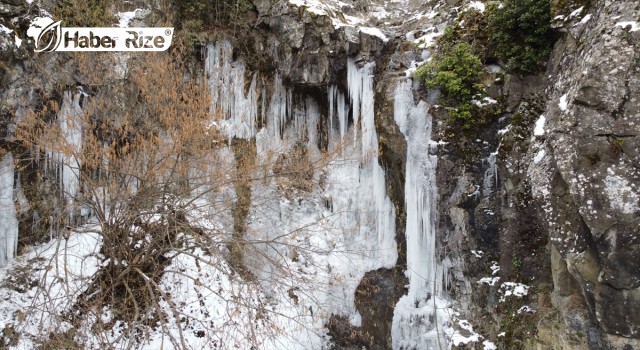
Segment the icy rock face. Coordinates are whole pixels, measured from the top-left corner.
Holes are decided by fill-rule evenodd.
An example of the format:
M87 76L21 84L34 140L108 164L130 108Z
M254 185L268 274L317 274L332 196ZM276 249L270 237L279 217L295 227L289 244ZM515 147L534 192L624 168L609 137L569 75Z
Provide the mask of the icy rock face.
M18 233L18 222L16 216L16 207L14 201L14 161L11 153L6 153L0 162L0 268L13 258L17 251Z
M617 348L627 344L632 347L640 346L640 275L640 243L637 236L640 230L640 115L640 33L631 27L625 28L617 23L636 20L640 14L636 1L592 1L591 7L565 23L567 31L555 48L551 64L553 84L546 108L545 135L540 137L545 155L532 162L529 169L534 197L542 208L552 244L578 285L577 291L556 286L556 291L562 295L581 294L601 328L610 335L611 346ZM620 336L637 339L615 338Z

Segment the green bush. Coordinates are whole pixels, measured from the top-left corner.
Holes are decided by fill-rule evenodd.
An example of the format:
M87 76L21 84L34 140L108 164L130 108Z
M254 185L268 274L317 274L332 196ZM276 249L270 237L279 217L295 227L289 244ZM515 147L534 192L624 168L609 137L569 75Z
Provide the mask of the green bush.
M550 24L551 18L550 0L505 0L499 5L490 6L488 11L490 39L496 46L496 57L505 63L508 70L522 74L532 74L541 71L544 67L552 48L553 38Z
M440 88L443 94L444 103L450 107L449 115L454 122L462 122L464 129L470 129L476 121L476 116L481 114L478 107L473 102L474 97L483 95L484 87L481 83L483 72L483 65L480 59L473 51L469 44L463 42L449 47L441 46L441 51L428 63L419 68L414 75L429 88Z

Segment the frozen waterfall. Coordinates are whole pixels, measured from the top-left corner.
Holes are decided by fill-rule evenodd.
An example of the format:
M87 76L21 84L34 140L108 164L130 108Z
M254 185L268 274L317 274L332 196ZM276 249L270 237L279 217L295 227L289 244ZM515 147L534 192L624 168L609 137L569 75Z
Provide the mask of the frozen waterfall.
M447 303L443 298L444 280L444 267L438 261L436 254L436 239L437 193L435 173L438 160L432 149L435 144L431 139L431 117L428 113L428 104L422 101L415 105L412 90L412 80L398 82L395 92L394 103L394 119L407 140L406 180L405 185L405 201L407 213L406 233L407 245L407 275L410 282L408 295L402 297L395 307L392 329L392 343L394 349L439 349L446 345L446 338L442 327L448 318Z
M258 95L256 91L257 81L257 75L254 74L247 93L245 95L245 67L242 61L233 61L233 46L227 41L222 41L207 47L205 67L208 77L208 83L211 96L211 104L210 111L221 119L216 122L218 127L230 137L236 137L246 139L253 138L256 134L258 114Z
M47 154L48 161L60 182L61 191L67 203L67 214L72 221L75 214L75 201L77 198L80 187L80 170L81 166L80 161L76 156L82 151L83 113L80 103L81 98L88 96L81 91L74 93L68 91L64 93L62 104L57 117L57 122L60 129L61 139L49 147Z
M0 162L0 267L5 266L15 255L17 250L18 234L18 222L16 216L16 209L14 199L14 165L12 153L6 153Z

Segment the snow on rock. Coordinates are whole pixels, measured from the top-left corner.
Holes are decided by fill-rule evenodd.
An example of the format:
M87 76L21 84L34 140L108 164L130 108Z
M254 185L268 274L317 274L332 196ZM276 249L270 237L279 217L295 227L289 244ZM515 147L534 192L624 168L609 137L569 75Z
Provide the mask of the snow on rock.
M456 330L451 337L451 340L454 346L460 346L464 344L468 344L474 342L478 342L484 338L473 330L473 326L466 320L460 320L457 325L463 330L470 335L464 336L460 331Z
M569 16L571 19L571 17L575 17L581 14L581 13L584 9L584 7L585 6L581 7L571 12Z
M490 267L490 268L492 271L492 275L493 275L497 274L500 270L500 267L497 262L494 261Z
M494 286L500 279L500 277L483 277L485 278L481 278L478 282L478 284L485 284L490 286Z
M545 115L541 115L538 119L535 124L534 132L534 136L543 136L545 132L544 126L545 126L546 119Z
M487 105L496 104L498 103L498 101L492 98L487 96L488 97L484 97L482 100L473 100L472 102L477 106L481 108L487 106Z
M544 149L541 149L535 156L533 160L535 164L539 163L544 157L546 153Z
M592 16L593 15L589 14L587 15L578 23L583 24L584 24L588 22L591 18Z
M366 34L380 38L383 42L388 42L389 40L382 32L379 28L371 27L359 27L360 31Z
M505 282L501 285L500 290L503 294L500 299L501 302L505 301L507 297L512 296L518 297L520 298L528 294L529 286L521 283L511 282Z
M485 5L483 2L477 1L472 1L468 5L467 4L468 8L474 9L482 13L485 11Z
M561 110L562 111L566 111L568 107L567 97L567 93L560 98L558 106Z
M630 31L633 32L640 30L640 23L636 21L624 21L622 22L617 22L615 25L619 27L626 28L630 28Z
M483 341L483 349L486 350L497 350L497 346L492 342L488 340L484 340L486 341Z
M0 25L0 32L4 33L5 34L10 34L14 31L5 26L1 24Z

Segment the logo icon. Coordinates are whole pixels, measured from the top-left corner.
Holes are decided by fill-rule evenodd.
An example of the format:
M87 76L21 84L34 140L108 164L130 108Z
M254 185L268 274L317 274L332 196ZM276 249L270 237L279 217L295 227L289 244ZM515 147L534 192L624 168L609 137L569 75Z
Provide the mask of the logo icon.
M37 17L32 21L26 35L34 39L35 45L35 52L44 52L55 51L61 43L62 37L62 32L61 21L55 22L50 18L46 17Z
M33 39L35 43L35 52L70 51L166 51L171 44L173 35L173 27L167 27L109 28L105 27L72 27L68 28L62 27L61 21L54 22L50 17L36 17L31 23L26 35Z

